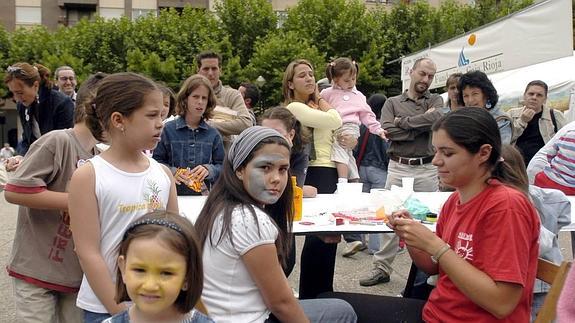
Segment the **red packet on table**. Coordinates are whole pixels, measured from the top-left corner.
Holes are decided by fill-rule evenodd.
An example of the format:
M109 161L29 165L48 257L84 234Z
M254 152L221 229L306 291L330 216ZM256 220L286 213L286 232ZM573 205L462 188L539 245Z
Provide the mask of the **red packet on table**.
M347 219L351 221L364 221L381 222L386 223L388 220L382 207L375 212L367 209L362 209L350 211L346 211L336 212L332 215L337 218L342 218Z

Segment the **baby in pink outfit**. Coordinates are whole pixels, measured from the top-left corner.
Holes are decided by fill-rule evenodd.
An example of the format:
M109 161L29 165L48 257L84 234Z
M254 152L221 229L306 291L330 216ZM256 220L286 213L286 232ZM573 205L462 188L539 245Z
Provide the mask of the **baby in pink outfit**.
M339 144L337 137L341 134L351 134L357 139L360 135L359 128L361 124L365 125L371 133L378 135L384 140L387 140L384 130L367 103L366 97L359 91L355 88L358 71L358 67L356 63L348 58L339 58L328 64L326 71L327 77L332 83L331 87L323 90L320 97L325 100L339 112L343 122L343 126L335 131L334 136L331 156L331 160L335 162L338 175L338 182L347 182L348 179L358 179L359 175L357 165L351 149L346 149Z

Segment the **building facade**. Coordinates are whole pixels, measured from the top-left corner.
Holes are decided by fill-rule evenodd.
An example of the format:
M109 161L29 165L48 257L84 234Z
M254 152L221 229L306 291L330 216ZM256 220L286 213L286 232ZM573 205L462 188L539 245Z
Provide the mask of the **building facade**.
M59 26L72 26L83 18L91 19L97 14L105 18L116 18L126 16L135 19L151 12L157 14L159 10L166 8L182 9L187 5L200 9L204 9L213 11L215 3L221 0L0 0L0 22L9 32L17 28L41 24L54 31ZM297 4L298 0L269 0L281 21L287 14L287 9ZM422 0L364 0L368 8L389 7L399 3L414 3ZM446 0L426 0L433 6L438 6ZM474 0L456 0L461 3L474 3Z
M209 8L209 4L210 0L0 0L0 22L9 32L21 26L29 26L42 24L52 30L56 29L59 25L67 26L71 26L75 24L83 18L91 19L97 14L105 18L118 18L122 16L126 16L134 19L152 12L157 14L158 10L169 8L183 9L184 6L189 5L196 8L205 9Z

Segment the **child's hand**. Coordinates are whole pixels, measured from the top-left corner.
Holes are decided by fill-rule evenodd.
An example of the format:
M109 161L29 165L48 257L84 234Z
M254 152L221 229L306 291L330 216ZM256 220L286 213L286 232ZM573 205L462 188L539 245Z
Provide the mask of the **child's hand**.
M386 137L387 131L383 129L382 129L379 135L381 139L386 140L384 141L388 141L388 138Z
M190 178L190 172L189 168L178 168L175 174L174 175L175 182L177 185L181 185L182 183L186 184L189 182Z
M208 170L205 166L201 165L199 165L197 166L191 170L190 175L190 179L200 182L203 182L205 178L209 175L209 171Z

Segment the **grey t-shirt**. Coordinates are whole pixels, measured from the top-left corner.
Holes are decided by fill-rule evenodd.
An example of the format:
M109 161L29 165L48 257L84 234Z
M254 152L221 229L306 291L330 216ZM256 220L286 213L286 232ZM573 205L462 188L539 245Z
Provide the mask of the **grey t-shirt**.
M27 280L37 280L49 284L41 286L61 291L74 291L79 287L82 279L82 271L75 251L69 224L69 218L68 214L59 210L35 209L20 205L18 213L18 219L11 257L7 268L10 275ZM71 129L53 131L46 134L33 143L19 167L9 179L5 190L20 193L37 193L47 190L58 192L66 192L68 184L74 171L86 160L94 156L95 150L89 152L84 150Z

